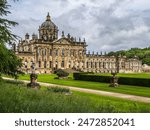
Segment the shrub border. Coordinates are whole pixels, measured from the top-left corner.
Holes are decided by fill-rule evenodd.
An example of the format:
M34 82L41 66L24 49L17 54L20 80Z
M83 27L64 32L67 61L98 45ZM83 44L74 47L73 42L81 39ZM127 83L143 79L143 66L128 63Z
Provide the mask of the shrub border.
M89 81L98 82L106 83L110 83L110 80L111 76L105 76L95 75L91 73L73 73L73 76L75 80ZM139 86L150 87L150 79L145 78L141 78L127 77L118 77L118 83L121 84L128 85Z

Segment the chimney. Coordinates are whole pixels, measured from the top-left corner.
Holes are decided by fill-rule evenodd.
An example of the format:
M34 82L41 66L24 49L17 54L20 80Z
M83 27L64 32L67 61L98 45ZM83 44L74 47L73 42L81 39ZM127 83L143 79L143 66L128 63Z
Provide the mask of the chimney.
M26 33L25 38L25 40L29 40L29 36L30 37L28 33Z

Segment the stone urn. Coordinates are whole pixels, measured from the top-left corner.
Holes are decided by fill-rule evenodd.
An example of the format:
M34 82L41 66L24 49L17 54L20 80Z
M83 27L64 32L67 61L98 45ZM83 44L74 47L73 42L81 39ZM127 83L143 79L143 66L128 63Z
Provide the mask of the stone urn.
M112 74L112 76L110 80L110 84L109 87L117 87L118 85L118 77L115 75L118 73L115 72L110 73Z
M38 75L34 73L30 74L30 82L31 83L27 84L27 88L28 87L36 89L40 89L40 85L36 82L38 77Z

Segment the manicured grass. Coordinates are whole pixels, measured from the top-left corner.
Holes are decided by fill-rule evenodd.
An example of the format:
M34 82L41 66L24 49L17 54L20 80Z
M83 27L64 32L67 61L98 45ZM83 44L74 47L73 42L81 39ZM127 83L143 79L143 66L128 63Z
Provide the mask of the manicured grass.
M127 73L120 73L116 75L119 77L127 77L140 78L146 78L150 79L150 73L129 73L131 74ZM109 76L113 76L109 73L104 73L100 74L93 74L96 75Z
M72 76L72 75L68 78L70 79L55 79L56 77L56 75L52 74L41 74L39 75L38 76L38 80L39 82L43 82L55 84L71 86L83 88L95 89L96 90L101 90L114 92L128 94L142 96L146 97L150 97L150 88L146 87L135 86L125 85L120 85L116 88L107 87L110 85L106 83L90 82L86 81L82 81L74 80ZM20 76L19 79L25 80L29 80L29 75L23 75L25 76Z
M46 90L43 86L41 90L36 90L30 89L25 87L24 84L16 84L15 82L11 83L7 83L3 81L4 82L0 82L0 112L16 112L20 113L25 112L33 112L31 113L37 112L41 112L39 113L46 112L44 113L51 112L55 112L59 113L64 112L94 112L150 112L150 104L131 101L126 100L122 99L108 97L95 95L94 94L90 94L79 92L77 92L73 91L73 94L68 96L68 95L57 93L50 92Z

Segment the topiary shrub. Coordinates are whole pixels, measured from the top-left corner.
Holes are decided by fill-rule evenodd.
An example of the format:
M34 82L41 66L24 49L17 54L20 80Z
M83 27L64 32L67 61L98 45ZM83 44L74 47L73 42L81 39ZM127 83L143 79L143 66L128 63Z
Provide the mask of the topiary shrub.
M56 75L60 78L68 77L69 75L70 74L65 71L61 69L59 69L55 71Z

